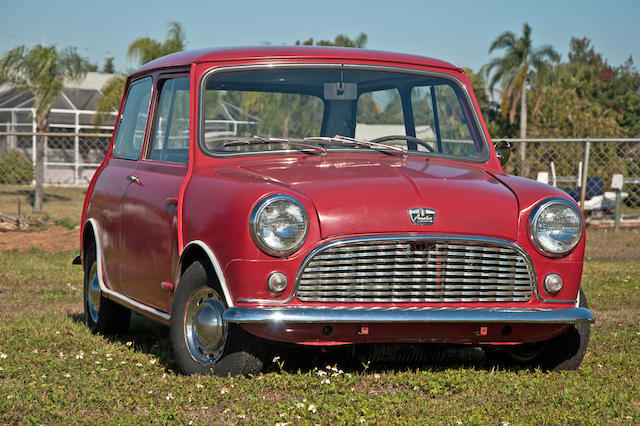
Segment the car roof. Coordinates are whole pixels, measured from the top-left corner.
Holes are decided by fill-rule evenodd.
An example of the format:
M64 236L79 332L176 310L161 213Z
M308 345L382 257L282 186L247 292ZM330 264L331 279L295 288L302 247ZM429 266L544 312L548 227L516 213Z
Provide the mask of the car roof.
M461 69L447 62L432 58L414 55L354 48L307 46L262 46L258 47L236 47L203 49L184 51L168 55L152 61L142 66L135 74L155 69L189 65L195 63L256 59L276 60L280 59L321 60L351 60L380 61L401 64L409 64L457 70Z

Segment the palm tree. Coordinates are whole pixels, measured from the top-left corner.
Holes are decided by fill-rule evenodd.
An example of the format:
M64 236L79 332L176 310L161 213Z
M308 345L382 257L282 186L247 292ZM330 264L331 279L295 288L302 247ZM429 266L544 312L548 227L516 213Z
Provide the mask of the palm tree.
M38 133L47 132L49 128L49 115L52 105L61 96L65 81L77 80L85 76L89 66L88 61L78 55L73 47L59 51L53 46L37 45L30 50L23 46L17 47L8 52L0 61L0 83L4 83L16 89L31 93L34 97L34 117ZM41 213L43 205L44 155L46 140L46 136L36 135L35 194L33 208L33 213Z
M162 42L146 37L140 37L134 40L128 47L127 55L129 59L138 59L140 65L166 55L184 50L185 46L185 34L182 25L177 22L172 21L168 23L169 29L165 40ZM98 126L105 120L108 115L118 108L120 103L126 82L126 78L121 76L116 76L109 80L101 90L102 94L96 108L97 113L94 120L94 124Z
M504 56L492 59L485 67L486 74L489 79L489 89L491 94L496 84L500 82L503 90L502 103L502 112L506 115L509 110L509 122L514 124L518 101L520 101L520 138L525 140L527 129L527 85L533 85L536 74L549 66L549 61L558 62L561 56L549 45L544 45L538 48L532 48L531 27L525 22L522 36L518 38L512 31L506 31L499 35L490 45L489 54L498 49L504 49ZM520 174L525 175L526 142L521 144L520 159Z
M140 63L143 64L163 56L180 51L184 50L185 46L185 35L181 24L174 21L168 22L169 28L166 39L162 43L154 39L147 37L140 37L134 40L129 46L127 53L128 58L133 59L138 58Z

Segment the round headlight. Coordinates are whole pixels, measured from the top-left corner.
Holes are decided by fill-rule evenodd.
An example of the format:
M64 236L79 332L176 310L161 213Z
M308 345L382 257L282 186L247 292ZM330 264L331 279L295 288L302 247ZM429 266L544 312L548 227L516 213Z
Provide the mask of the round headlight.
M260 201L251 214L250 225L251 234L256 244L268 254L275 256L285 256L294 252L304 243L309 226L307 213L301 203L295 198L286 194L276 194L267 197Z
M539 203L532 212L530 218L530 228L532 241L537 248L548 256L557 257L565 255L575 248L582 236L583 230L583 221L581 212L574 204L567 200L560 198L552 198Z

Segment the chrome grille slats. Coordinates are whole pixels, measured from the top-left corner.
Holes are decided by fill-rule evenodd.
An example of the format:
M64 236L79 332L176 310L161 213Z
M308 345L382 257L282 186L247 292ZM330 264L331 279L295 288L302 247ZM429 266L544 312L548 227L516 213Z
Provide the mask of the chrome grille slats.
M409 239L405 237L396 241L388 239L370 239L339 242L317 250L305 262L297 278L297 297L304 302L385 303L524 302L530 299L535 281L535 274L527 256L513 245L495 240L478 240L423 238Z

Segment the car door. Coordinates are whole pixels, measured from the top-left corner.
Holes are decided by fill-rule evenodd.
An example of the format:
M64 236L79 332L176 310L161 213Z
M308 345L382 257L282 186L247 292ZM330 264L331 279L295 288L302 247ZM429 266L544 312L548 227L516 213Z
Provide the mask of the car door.
M118 292L123 292L120 275L121 266L126 260L121 249L121 231L123 204L134 185L130 179L137 167L137 161L141 154L146 130L152 91L152 77L143 77L132 82L128 87L123 108L117 128L111 157L96 181L89 208L89 216L97 220L100 227L100 236L103 253L106 281L109 287Z
M156 84L155 106L146 149L135 170L135 183L127 197L122 214L121 245L127 259L121 266L121 276L123 289L128 296L166 312L170 311L171 299L170 289L175 277L178 260L177 225L177 205L181 186L187 172L189 141L189 74L172 74L159 77Z

